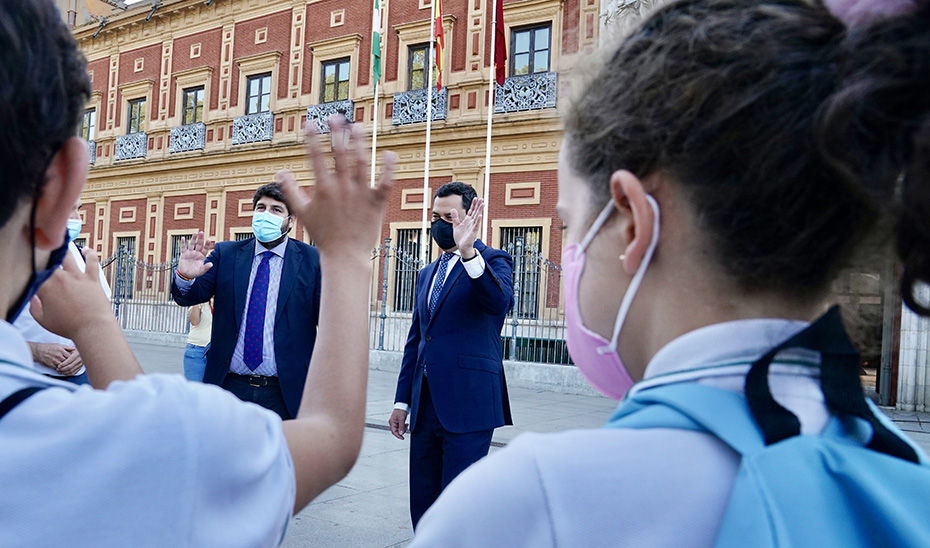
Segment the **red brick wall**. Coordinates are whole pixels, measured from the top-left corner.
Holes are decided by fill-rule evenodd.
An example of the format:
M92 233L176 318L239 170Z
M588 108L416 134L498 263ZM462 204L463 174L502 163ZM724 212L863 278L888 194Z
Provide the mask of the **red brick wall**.
M192 233L202 230L205 225L206 207L206 196L201 193L181 196L166 196L164 202L162 234L163 248L157 262L166 262L170 260L171 248L171 239L168 235L168 230L188 230ZM183 203L193 203L193 219L175 219L175 205Z
M235 29L233 55L233 60L273 51L282 52L278 68L278 98L285 98L287 93L288 61L291 27L291 10L287 10L237 23ZM230 107L238 105L238 94L240 73L237 66L232 70ZM268 30L266 43L255 44L255 30L266 26Z
M96 248L91 245L95 242L96 236L96 215L97 205L96 203L82 200L82 206L81 210L84 215L83 225L81 229L81 233L87 233L88 235L87 247L96 250Z
M355 34L362 36L359 48L358 66L354 66L350 69L357 71L357 85L369 85L371 74L371 44L373 0L353 0L349 2L342 0L322 0L307 6L306 19L307 23L305 43L310 43ZM314 87L319 74L312 74L313 68L312 55L305 55L303 89L303 93L319 92L319 86ZM341 26L330 27L331 11L345 9L344 22Z
M443 15L454 15L456 19L451 40L446 46L448 47L452 46L451 55L451 62L448 68L450 72L461 72L465 70L467 50L469 46L467 42L468 38L468 0L443 0L442 5L443 11Z
M489 217L489 228L491 220L512 219L545 218L552 218L550 235L549 259L557 263L561 263L561 243L562 239L561 222L556 211L556 205L558 197L557 174L556 170L528 172L491 174L491 178L489 202L487 210ZM540 203L527 205L505 205L507 183L540 182ZM489 245L494 239L489 235Z
M229 239L229 230L238 228L247 229L251 227L251 216L239 217L239 200L247 199L251 200L255 190L228 192L226 198L225 223L224 231L219 240L224 241Z
M146 233L145 229L146 215L146 199L136 199L134 200L114 200L110 205L109 216L110 214L109 227L110 233L109 240L106 244L112 254L114 250L113 234L119 232L139 231L141 237L137 237L137 251L142 252L146 249L144 244ZM120 208L135 207L135 220L131 222L119 222Z
M172 72L176 72L208 66L213 67L211 82L211 92L208 103L210 109L218 109L218 103L222 40L222 29L218 28L175 39L173 46ZM176 81L173 77L170 86L169 116L175 116L177 88ZM201 43L201 53L199 57L191 59L190 54L191 44Z
M579 48L579 34L580 0L564 0L563 9L563 19L562 54L573 54L577 52Z
M109 73L109 58L102 58L88 63L87 71L93 71L92 91L101 93L100 105L97 111L97 132L105 128L104 123L106 119L107 96Z
M150 79L154 82L151 103L147 105L146 121L153 119L158 110L158 95L157 90L161 65L161 43L143 48L122 52L119 59L119 85ZM121 116L122 93L118 93L117 100L117 110L115 124L118 128L123 122ZM136 58L144 58L143 70L139 72L134 72Z
M386 81L396 81L398 77L398 61L399 55L406 55L406 52L399 52L399 40L393 30L394 25L430 19L430 9L419 10L419 2L414 0L408 0L404 2L395 2L391 4L387 25L387 46L383 60L384 66L382 70Z

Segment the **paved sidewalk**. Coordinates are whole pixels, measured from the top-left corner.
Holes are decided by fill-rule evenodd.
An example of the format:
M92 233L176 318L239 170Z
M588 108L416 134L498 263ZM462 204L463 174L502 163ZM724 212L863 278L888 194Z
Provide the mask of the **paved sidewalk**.
M385 427L392 410L396 372L370 371L365 432L361 455L356 465L345 479L325 492L293 519L283 548L389 548L406 546L414 536L409 519L407 483L407 441L395 439ZM602 397L566 394L537 390L509 387L515 426L500 428L494 432L492 452L525 431L547 432L578 428L597 428L604 424L616 406L615 401ZM183 348L134 343L132 347L147 373L182 373ZM908 413L886 408L885 412L926 451L930 452L930 413Z

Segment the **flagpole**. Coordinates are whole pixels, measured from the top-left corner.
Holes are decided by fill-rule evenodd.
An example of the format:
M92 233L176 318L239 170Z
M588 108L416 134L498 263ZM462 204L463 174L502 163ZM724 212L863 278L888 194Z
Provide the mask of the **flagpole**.
M426 83L427 88L426 129L426 139L424 168L423 201L421 233L420 260L421 265L426 265L426 251L431 242L427 239L428 209L430 205L429 173L430 161L430 148L432 113L432 83L435 42L435 13L436 3L440 0L432 0L430 35L430 45L427 59L428 63L428 77Z
M483 195L485 207L482 223L482 235L481 239L488 245L488 228L490 213L489 208L490 202L489 198L490 188L492 122L494 112L496 83L496 58L495 58L497 23L497 2L503 0L493 0L492 15L492 25L490 26L491 38L489 81L489 108L486 135L486 144L485 167Z
M378 95L380 74L373 74L374 82L373 93L374 97L373 116L372 139L372 150L370 166L371 167L370 182L371 187L375 186L377 138L378 128L380 118L378 106ZM373 18L373 39L374 37L374 32L378 32L379 41L378 56L380 60L381 45L380 42L381 29L380 4L378 3L378 9L374 11Z

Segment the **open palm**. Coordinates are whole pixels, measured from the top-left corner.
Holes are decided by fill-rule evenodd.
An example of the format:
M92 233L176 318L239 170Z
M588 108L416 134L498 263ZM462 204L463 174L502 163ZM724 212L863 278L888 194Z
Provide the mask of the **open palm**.
M212 249L213 243L205 237L202 231L194 234L186 246L183 238L181 243L182 247L182 251L179 256L178 271L181 275L187 278L195 278L204 274L212 267L212 263L205 263L206 257Z

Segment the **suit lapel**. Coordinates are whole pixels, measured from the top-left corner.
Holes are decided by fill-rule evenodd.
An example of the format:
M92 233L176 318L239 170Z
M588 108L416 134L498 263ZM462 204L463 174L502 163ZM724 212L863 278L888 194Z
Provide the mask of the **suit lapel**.
M277 321L283 312L284 306L291 291L295 284L302 260L302 253L297 244L290 239L288 239L281 276L275 319L275 325L279 325Z
M234 287L235 311L239 330L241 327L251 272L251 266L253 262L256 239L250 239L243 243L239 249L235 258Z
M417 295L417 301L416 305L421 311L421 317L428 319L429 317L428 302L429 296L429 292L432 279L434 273L437 265L437 260L425 267L420 272L418 280L418 284L422 284L425 282L425 286Z

